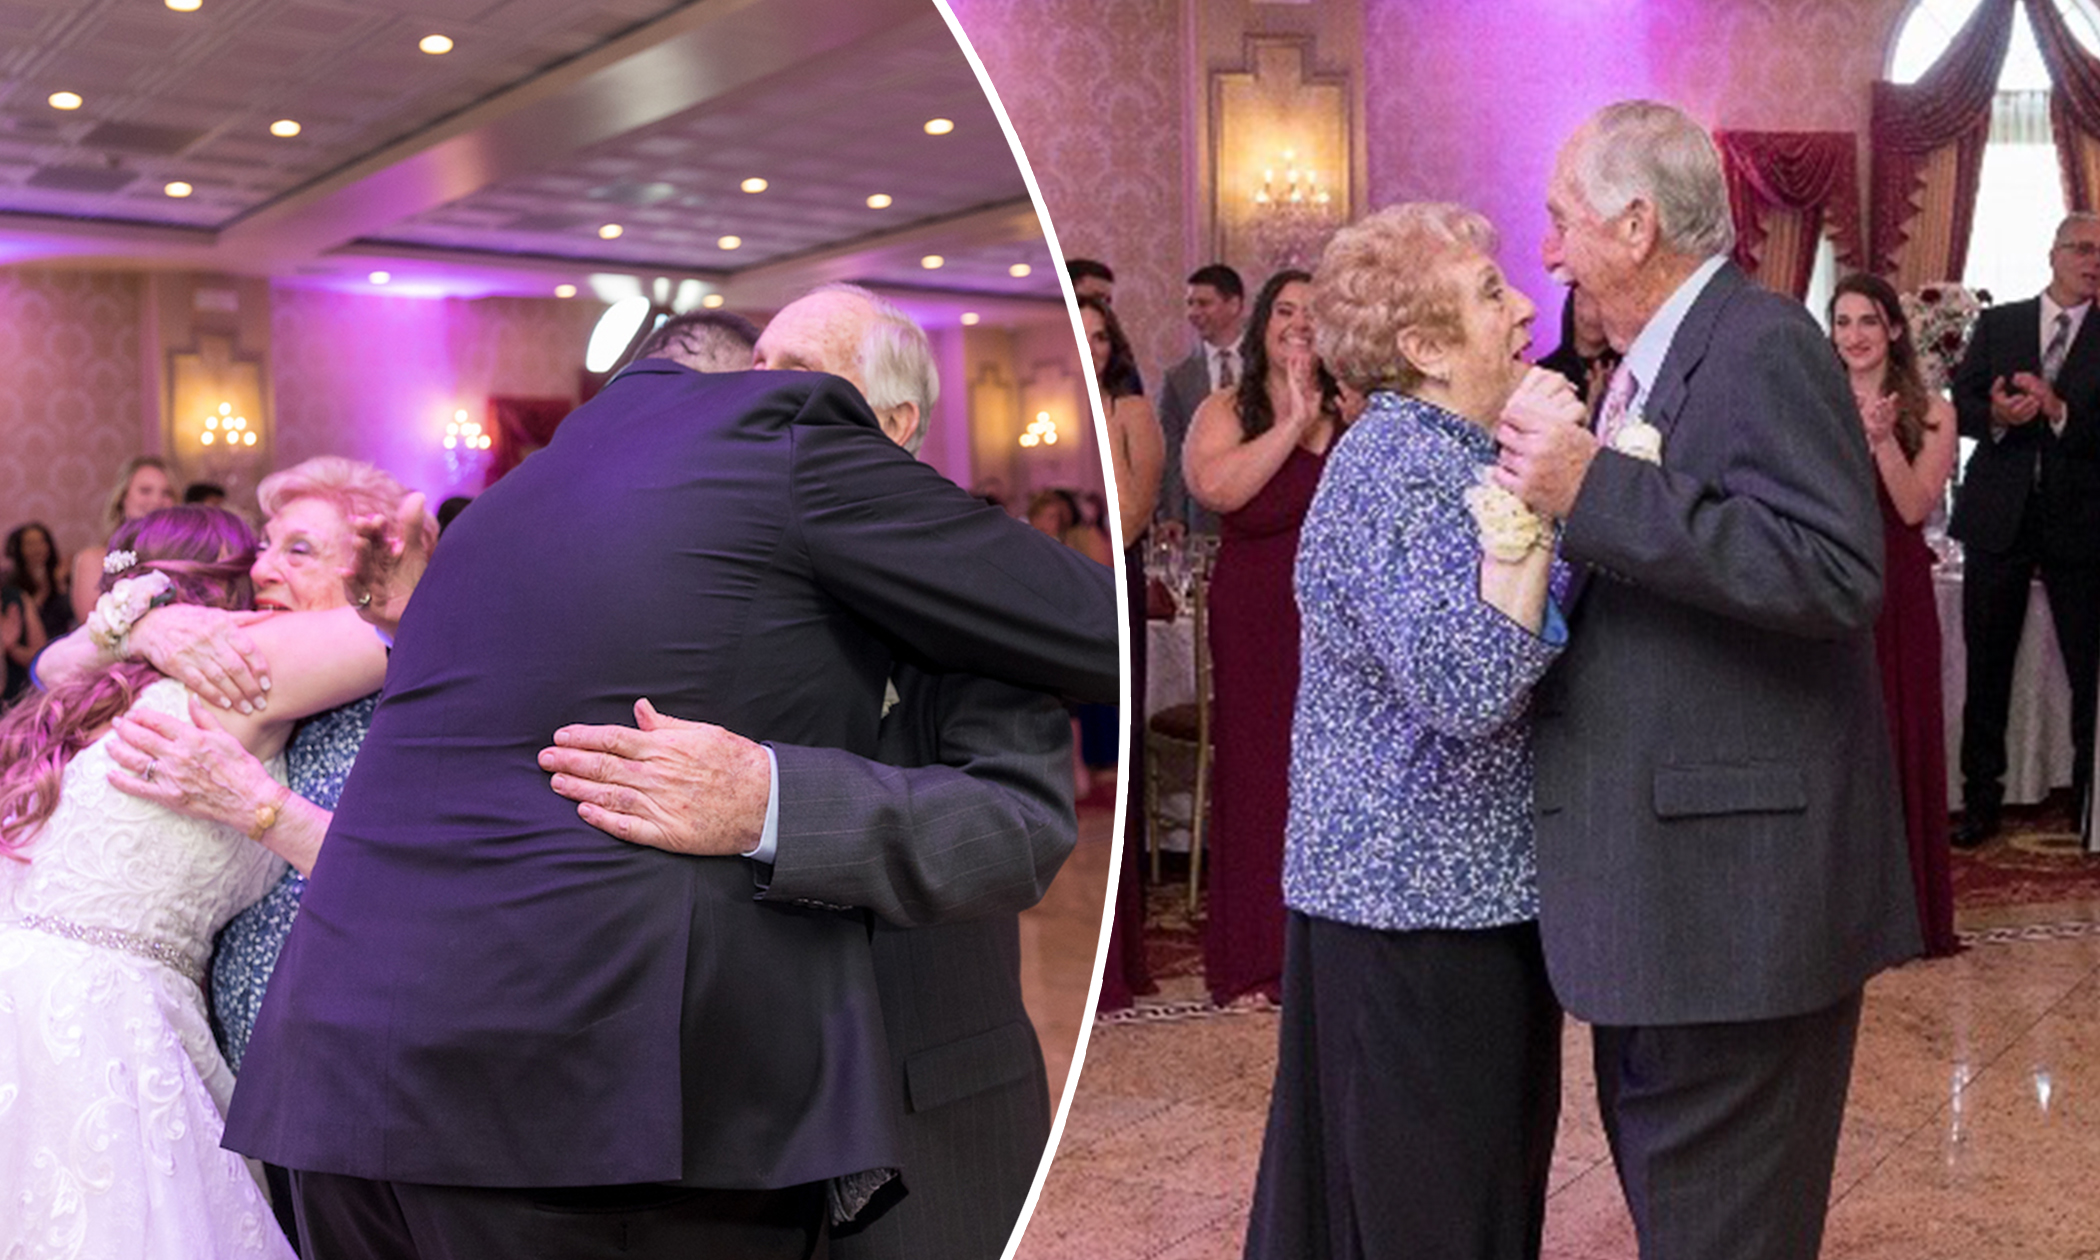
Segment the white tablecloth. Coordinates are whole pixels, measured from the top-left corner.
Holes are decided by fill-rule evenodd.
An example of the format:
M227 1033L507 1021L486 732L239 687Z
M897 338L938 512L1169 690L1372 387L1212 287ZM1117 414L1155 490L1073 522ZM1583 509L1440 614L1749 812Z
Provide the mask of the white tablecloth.
M2004 784L2006 804L2032 804L2043 800L2052 789L2072 784L2073 751L2070 730L2070 693L2043 587L2038 581L2032 586L2026 622L2016 658L2007 728L2007 772ZM1959 761L1961 717L1966 685L1966 655L1961 616L1961 576L1939 573L1934 582L1942 636L1942 675L1950 808L1961 808L1963 787Z
M1151 620L1147 622L1147 692L1144 709L1147 715L1181 704L1192 703L1195 698L1193 646L1193 618L1179 617L1171 621Z

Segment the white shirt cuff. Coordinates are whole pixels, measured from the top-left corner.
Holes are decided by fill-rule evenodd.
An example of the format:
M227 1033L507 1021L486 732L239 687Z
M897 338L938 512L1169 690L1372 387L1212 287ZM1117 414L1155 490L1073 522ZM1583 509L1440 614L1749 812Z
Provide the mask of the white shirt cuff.
M774 861L777 845L779 798L777 759L770 746L762 744L768 758L769 773L768 803L762 834L757 846L742 855L755 861L770 864Z

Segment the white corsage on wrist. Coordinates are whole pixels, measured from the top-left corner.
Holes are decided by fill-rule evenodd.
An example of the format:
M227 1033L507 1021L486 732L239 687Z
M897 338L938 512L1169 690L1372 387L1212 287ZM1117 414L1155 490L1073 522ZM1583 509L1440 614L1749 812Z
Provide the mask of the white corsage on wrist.
M1492 482L1492 465L1478 468L1478 484L1464 490L1463 498L1474 519L1483 552L1497 561L1512 562L1520 560L1534 548L1551 544L1551 524L1547 517L1530 509L1514 494Z
M1637 414L1624 423L1613 437L1611 444L1613 449L1632 458L1653 464L1660 464L1662 453L1662 434Z
M166 573L150 571L141 576L117 581L111 590L101 595L85 624L91 640L120 660L128 657L127 633L145 613L174 600L173 582Z

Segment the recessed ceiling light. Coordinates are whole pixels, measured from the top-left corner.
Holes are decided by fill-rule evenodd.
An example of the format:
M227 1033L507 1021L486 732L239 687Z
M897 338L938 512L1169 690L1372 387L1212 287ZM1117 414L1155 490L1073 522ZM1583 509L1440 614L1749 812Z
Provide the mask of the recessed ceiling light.
M566 299L573 298L577 292L576 285L564 283L555 287L554 294L559 298Z
M440 55L450 52L454 46L453 40L442 34L432 34L424 37L420 40L418 46L420 50L427 54L434 55Z
M68 91L61 91L49 95L48 102L52 108L62 110L75 110L81 108L84 99L78 94Z
M1016 263L1009 267L1009 275L1015 278L1024 278L1030 275L1033 267L1026 263Z
M164 194L172 198L184 198L192 195L194 189L190 183L182 181L171 181L164 186Z
M718 239L717 244L721 250L734 250L739 248L743 242L739 236L733 235L724 235Z
M373 285L386 285L392 278L389 272L382 270L375 270L369 274L368 279Z
M762 177L751 177L742 181L740 188L747 193L754 194L762 192L768 187L768 182Z
M621 225L614 223L602 225L598 230L598 235L604 240L612 240L621 236L624 230Z
M980 319L980 315L976 312L963 312L960 317L960 322L966 326L973 326L979 323Z
M868 207L875 209L882 209L891 206L893 199L889 194L878 193L869 196L866 200Z
M179 12L196 12L201 6L201 0L165 0L166 7L171 10Z
M300 124L294 120L282 119L272 123L269 129L273 135L283 138L287 138L297 136L301 130Z
M709 293L703 297L701 303L704 307L712 309L722 307L726 300L722 293Z
M927 134L937 136L949 134L954 130L955 125L952 120L937 117L929 120L924 125L924 129Z
M945 259L941 256L934 253L921 257L920 265L927 270L938 269L944 265Z

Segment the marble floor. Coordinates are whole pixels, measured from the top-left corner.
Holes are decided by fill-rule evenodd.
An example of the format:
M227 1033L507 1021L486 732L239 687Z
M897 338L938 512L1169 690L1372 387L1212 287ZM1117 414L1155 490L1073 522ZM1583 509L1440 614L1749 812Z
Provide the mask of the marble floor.
M2090 1186L2100 1167L2100 905L2067 904L1965 915L1960 926L1973 946L1955 959L1911 964L1870 984L1823 1256L1838 1260L2100 1260L2100 1197ZM1275 1058L1274 1012L1187 1013L1167 1004L1096 1025L1059 1150L1016 1260L1201 1260L1239 1255ZM1636 1251L1595 1110L1585 1031L1571 1024L1567 1036L1567 1086L1549 1201L1545 1254L1551 1260L1631 1260Z

